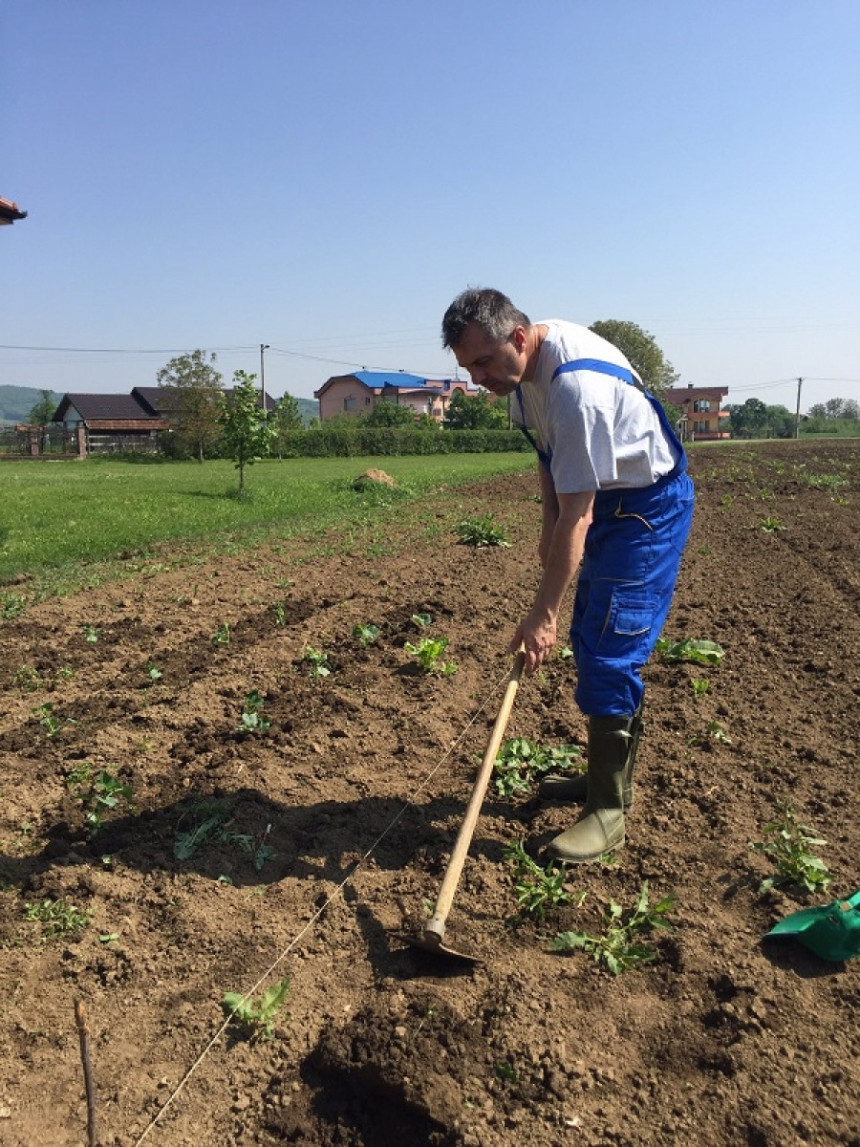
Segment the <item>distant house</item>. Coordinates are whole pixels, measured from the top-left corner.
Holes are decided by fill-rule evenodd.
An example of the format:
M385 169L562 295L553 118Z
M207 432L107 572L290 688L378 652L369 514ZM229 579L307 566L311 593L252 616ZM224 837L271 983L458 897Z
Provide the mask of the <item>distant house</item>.
M10 225L17 220L26 218L27 212L19 209L17 204L13 202L0 197L0 225Z
M679 409L683 412L678 424L681 440L712 440L730 437L728 431L724 429L729 417L728 412L722 409L723 399L728 395L728 387L697 387L690 383L688 386L672 388L660 395L664 402Z
M478 390L459 380L431 380L401 371L392 372L362 371L350 374L330 377L313 395L319 402L320 420L324 421L340 414L358 415L372 412L379 402L386 401L409 407L416 417L425 414L442 422L451 398L458 391L465 394L476 395Z
M135 387L129 395L114 394L66 393L60 402L51 421L62 424L66 430L85 429L87 450L120 449L156 450L158 433L168 430L177 411L175 390L168 387ZM266 410L271 413L277 401L266 395ZM232 394L232 389L223 389L222 394Z

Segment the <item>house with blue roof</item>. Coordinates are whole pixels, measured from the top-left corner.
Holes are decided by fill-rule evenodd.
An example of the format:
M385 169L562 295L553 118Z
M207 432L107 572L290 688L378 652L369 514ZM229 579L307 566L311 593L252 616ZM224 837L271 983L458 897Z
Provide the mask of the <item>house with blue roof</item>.
M478 390L457 379L432 380L402 371L386 372L361 370L350 374L330 377L313 395L319 401L320 421L342 414L356 415L371 413L379 402L386 401L410 407L416 417L425 414L441 422L445 415L451 398L457 391L474 396Z

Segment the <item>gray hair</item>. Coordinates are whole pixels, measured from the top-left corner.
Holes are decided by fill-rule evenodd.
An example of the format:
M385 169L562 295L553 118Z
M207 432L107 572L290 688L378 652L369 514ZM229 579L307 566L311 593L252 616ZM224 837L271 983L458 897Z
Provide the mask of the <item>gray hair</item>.
M514 306L510 299L498 290L479 288L467 288L454 300L445 313L442 323L442 347L454 349L461 340L467 326L474 322L491 338L498 341L506 339L517 326L532 327L527 315Z

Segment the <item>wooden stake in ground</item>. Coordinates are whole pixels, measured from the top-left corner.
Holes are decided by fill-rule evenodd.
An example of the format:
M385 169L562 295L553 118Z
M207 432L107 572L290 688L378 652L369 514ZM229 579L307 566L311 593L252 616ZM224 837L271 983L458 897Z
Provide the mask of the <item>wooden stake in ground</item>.
M88 1147L98 1147L96 1124L95 1097L89 1053L88 1040L88 1031L83 1001L76 1000L74 1005L76 1024L78 1030L85 1085L88 1119Z

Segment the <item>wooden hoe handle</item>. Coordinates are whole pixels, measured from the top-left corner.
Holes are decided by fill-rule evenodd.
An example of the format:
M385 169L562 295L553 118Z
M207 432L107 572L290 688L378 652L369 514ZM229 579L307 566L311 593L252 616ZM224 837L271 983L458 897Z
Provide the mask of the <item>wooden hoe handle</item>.
M431 934L441 939L444 935L445 925L462 872L487 788L514 702L526 656L521 648L516 654L506 689L479 772L474 785L466 813L449 860L434 909L434 915L425 928L425 934Z

